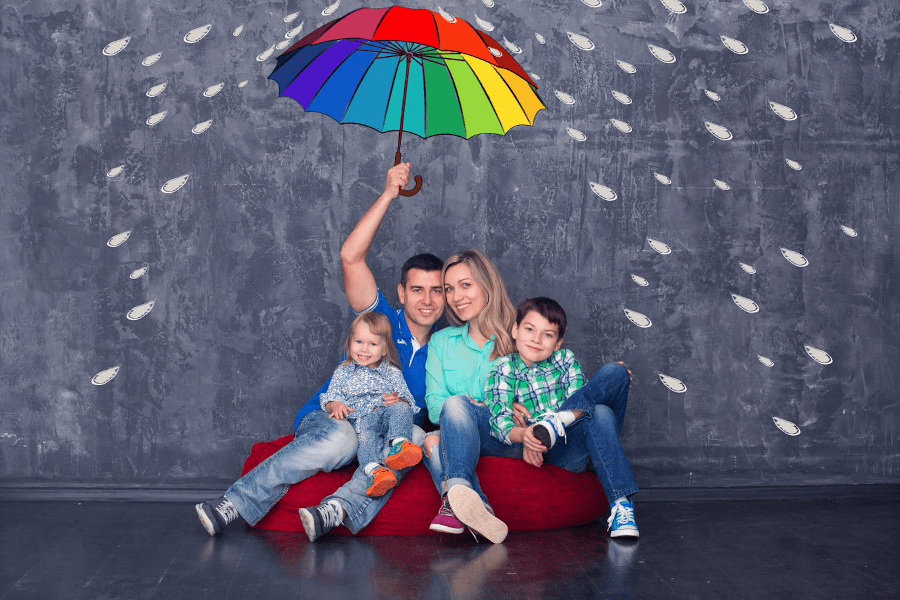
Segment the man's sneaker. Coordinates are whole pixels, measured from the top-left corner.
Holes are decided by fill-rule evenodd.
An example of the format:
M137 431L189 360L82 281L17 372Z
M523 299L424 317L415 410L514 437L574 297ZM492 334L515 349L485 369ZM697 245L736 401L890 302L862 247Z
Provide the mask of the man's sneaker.
M368 477L366 495L372 497L378 497L382 496L397 485L398 481L396 476L388 468L380 467L374 470Z
M634 516L634 507L631 500L625 499L626 500L616 502L612 505L608 522L608 529L612 538L623 537L630 537L637 538L639 533Z
M557 413L553 413L535 425L532 431L534 435L544 446L548 450L552 448L560 437L565 438L566 434L565 427L561 419Z
M404 440L394 444L385 460L386 466L393 470L398 471L416 465L421 461L423 456L421 447L408 441Z
M304 508L299 509L299 514L305 531L310 541L313 542L330 531L335 527L342 524L344 511L340 503L335 500L331 500L317 506Z
M195 505L195 509L202 525L210 536L214 536L218 534L229 524L234 521L240 516L237 510L231 502L223 496L215 500Z
M508 528L506 524L495 516L486 506L477 492L470 488L462 485L453 485L447 495L450 507L457 518L474 532L481 535L494 543L502 543L508 534Z
M465 530L465 526L456 516L450 506L447 493L442 496L442 505L436 516L429 526L430 530L455 534L462 534Z

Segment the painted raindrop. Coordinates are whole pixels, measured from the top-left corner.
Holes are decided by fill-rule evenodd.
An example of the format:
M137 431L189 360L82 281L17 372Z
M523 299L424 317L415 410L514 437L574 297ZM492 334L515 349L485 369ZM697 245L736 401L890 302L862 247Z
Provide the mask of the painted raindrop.
M731 295L732 299L737 306L743 310L748 313L755 313L759 312L760 308L758 304L752 300L748 298L732 293Z
M116 177L124 171L125 167L123 164L119 166L115 167L107 172L106 176L111 179Z
M499 58L503 56L503 55L502 51L496 48L490 47L489 46L489 50L492 55Z
M186 174L169 180L160 188L163 193L173 193L179 190L185 185L189 178L191 174Z
M766 357L759 355L757 357L760 363L761 363L765 366L770 368L774 366L774 362L770 359Z
M131 37L129 36L110 43L102 49L102 54L109 57L114 56L120 52L125 49L130 41Z
M128 311L126 315L126 319L135 321L140 319L147 315L152 309L156 301L152 301L147 303L137 306Z
M194 29L188 32L184 37L184 41L188 43L196 43L203 39L210 32L212 25L211 23L202 26Z
M589 182L590 187L595 194L601 198L607 201L613 201L618 198L617 194L610 188L601 184L594 182Z
M145 266L135 270L129 275L130 279L138 279L148 272L148 268L149 267Z
M712 91L708 90L704 90L704 94L705 93L707 97L716 102L720 101L722 97L718 94Z
M769 104L774 113L785 120L790 121L797 119L797 114L790 108L784 105L771 101L769 101Z
M212 97L218 94L224 87L224 81L209 87L203 92L203 96L208 97Z
M546 39L539 33L535 32L534 35L537 41L542 45L546 43Z
M450 14L439 6L438 5L437 11L447 22L452 23L456 23L456 17Z
M673 377L659 373L659 377L661 381L667 388L676 393L684 393L687 389L685 384L681 381Z
M258 55L257 54L256 60L260 62L266 61L275 51L275 43L268 48L264 51Z
M598 8L602 6L602 0L581 0L584 4L590 7L594 8Z
M239 26L233 30L232 35L233 37L237 37L240 36L243 31L245 25L241 25Z
M115 377L119 371L120 367L116 366L109 369L104 370L98 373L92 378L91 383L96 386L105 385Z
M286 23L290 23L298 17L300 13L298 12L294 12L284 17L283 21Z
M479 18L476 14L475 18L476 24L485 31L489 32L494 30L494 25L486 20Z
M624 312L627 318L633 323L638 326L642 328L649 328L652 324L651 320L645 315L641 313L624 308Z
M291 40L287 39L276 44L276 50L282 50L291 44Z
M328 16L332 14L337 10L340 5L341 0L337 0L336 2L323 9L322 16Z
M565 127L566 131L570 137L577 141L584 141L587 139L584 133L576 129Z
M570 41L577 47L581 49L587 51L592 51L595 47L594 43L588 38L582 35L567 31L566 33Z
M731 189L730 185L723 181L716 179L713 180L715 186L724 191L727 191Z
M732 133L726 128L720 125L708 121L704 121L705 125L707 129L712 135L721 140L727 141L732 139L733 137Z
M212 123L212 120L208 120L197 124L191 130L193 134L201 134L209 129Z
M670 64L675 62L676 58L673 53L666 49L652 44L648 44L651 54L660 61L664 63Z
M848 43L852 43L857 41L857 37L851 30L844 27L829 23L829 26L834 35L843 41Z
M493 8L495 5L494 1L492 0L482 0L483 4L487 7L489 8Z
M616 62L619 67L624 71L630 74L636 74L636 68L631 64L627 62L617 59Z
M812 359L821 364L826 365L831 364L833 361L832 357L825 351L808 345L803 345L807 353Z
M807 258L803 255L797 252L781 247L780 249L782 254L786 260L792 264L798 267L804 267L808 266L809 262Z
M632 132L632 127L627 123L623 121L613 118L610 119L611 124L615 127L620 131L624 133L628 133Z
M857 237L858 233L853 229L847 226L841 225L841 230L847 235L851 237Z
M744 4L753 11L759 14L764 14L769 12L768 6L761 0L743 0Z
M798 436L801 432L800 428L795 424L791 422L781 418L772 416L773 421L777 428L786 434L792 436Z
M747 264L742 262L738 262L742 270L749 274L756 274L756 269L750 265Z
M290 39L294 38L302 32L304 26L304 22L301 22L299 25L285 33L285 38Z
M164 82L151 87L147 91L145 96L151 97L155 97L161 94L165 90L167 86L167 82Z
M540 81L541 78L537 75L533 73L529 72L528 74L532 79L534 82Z
M686 6L678 0L661 0L662 4L671 12L674 14L684 14L687 10Z
M662 184L667 185L671 185L672 182L670 178L664 175L657 173L654 172L654 176L658 182L659 181Z
M522 54L522 49L512 42L503 37L503 43L511 54Z
M566 93L561 91L555 90L554 93L559 100L563 103L568 105L572 105L575 103L575 99L570 95Z
M802 170L802 166L799 162L789 159L785 159L786 164L792 169L798 171Z
M741 41L724 35L720 35L721 40L726 47L733 52L737 54L747 54L749 50L747 46Z
M146 121L146 124L150 126L154 126L163 120L167 116L167 111L163 111L150 116Z
M647 240L652 249L662 255L667 255L671 253L671 248L666 244L662 242L652 238L647 237Z
M131 234L131 230L129 230L118 234L110 238L107 242L107 246L112 247L117 247L122 245L126 241L127 241Z
M162 53L158 51L158 53L148 56L142 61L142 66L151 66L157 62L161 57Z
M612 89L612 94L615 99L619 102L624 105L628 105L632 103L632 99L627 95L621 92Z
M633 281L638 285L642 287L647 287L650 283L644 278L634 274L630 275Z
M242 80L238 85L239 88L243 88L244 87L248 84L248 80Z

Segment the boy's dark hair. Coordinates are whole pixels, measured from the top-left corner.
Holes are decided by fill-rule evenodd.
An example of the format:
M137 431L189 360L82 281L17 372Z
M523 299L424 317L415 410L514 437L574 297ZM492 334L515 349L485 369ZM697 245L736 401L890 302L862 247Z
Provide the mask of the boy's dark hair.
M401 270L401 276L400 283L405 289L408 279L408 272L412 269L417 269L429 272L442 270L444 261L432 254L428 253L423 253L411 257L405 262Z
M561 305L554 300L546 297L537 297L523 300L518 305L516 311L516 324L520 325L527 313L531 311L535 311L546 319L551 323L557 325L559 333L559 339L563 339L565 334L567 321L565 312Z

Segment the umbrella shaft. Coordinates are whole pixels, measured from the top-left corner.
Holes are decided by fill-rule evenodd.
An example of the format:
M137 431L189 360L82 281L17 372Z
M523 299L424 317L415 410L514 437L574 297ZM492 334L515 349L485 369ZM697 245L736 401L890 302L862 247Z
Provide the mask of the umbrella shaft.
M405 105L407 93L408 79L410 70L411 56L408 52L406 55L406 72L404 84L403 98L402 102L401 111L397 150L395 156L395 165L401 163L401 153L400 149L402 140L403 126L404 121Z

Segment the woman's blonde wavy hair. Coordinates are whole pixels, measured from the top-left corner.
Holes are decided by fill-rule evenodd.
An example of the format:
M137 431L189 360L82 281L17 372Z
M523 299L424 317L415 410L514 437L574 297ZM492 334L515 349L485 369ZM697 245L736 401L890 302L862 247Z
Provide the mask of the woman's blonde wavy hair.
M516 314L514 306L509 298L503 279L493 262L483 253L476 249L468 249L453 255L446 260L442 272L442 280L446 275L447 271L454 266L465 263L470 269L475 282L480 286L487 298L486 305L479 317L480 332L487 337L495 336L491 360L515 352L515 345L510 333ZM451 323L458 326L464 324L449 305L445 315Z
M354 362L351 356L350 350L352 341L356 327L361 323L367 324L371 333L383 339L386 349L386 353L379 362L379 366L385 359L390 364L400 369L400 364L397 351L392 338L392 327L389 319L383 314L369 311L359 314L352 322L344 345L345 359L340 365L349 365Z

